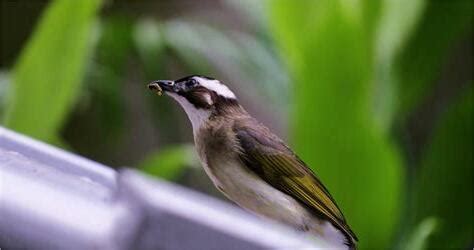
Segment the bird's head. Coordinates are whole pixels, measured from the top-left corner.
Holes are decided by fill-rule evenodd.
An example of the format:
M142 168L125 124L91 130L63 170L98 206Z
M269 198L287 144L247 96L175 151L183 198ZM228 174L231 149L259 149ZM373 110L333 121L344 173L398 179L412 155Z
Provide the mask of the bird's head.
M193 75L173 81L171 80L159 80L151 82L148 86L150 90L159 93L163 92L175 99L183 108L191 121L193 126L193 130L197 129L212 116L221 115L225 115L236 110L242 110L234 93L225 85L218 80L204 76Z

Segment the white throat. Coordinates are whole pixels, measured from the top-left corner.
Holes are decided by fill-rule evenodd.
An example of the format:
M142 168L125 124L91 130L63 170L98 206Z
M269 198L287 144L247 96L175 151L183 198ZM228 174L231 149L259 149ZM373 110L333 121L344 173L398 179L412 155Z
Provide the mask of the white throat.
M192 123L193 131L194 135L196 135L196 132L200 129L203 124L207 122L211 114L210 110L201 109L197 109L194 105L187 101L187 99L183 97L176 94L170 93L167 94L180 103L191 122Z

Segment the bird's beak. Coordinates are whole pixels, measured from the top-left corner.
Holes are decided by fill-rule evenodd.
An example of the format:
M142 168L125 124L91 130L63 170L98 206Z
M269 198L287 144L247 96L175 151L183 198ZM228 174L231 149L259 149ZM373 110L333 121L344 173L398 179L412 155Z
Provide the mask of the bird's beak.
M174 81L168 80L157 80L148 84L148 88L152 91L160 95L161 95L163 91L168 92L176 92L175 86L174 85Z

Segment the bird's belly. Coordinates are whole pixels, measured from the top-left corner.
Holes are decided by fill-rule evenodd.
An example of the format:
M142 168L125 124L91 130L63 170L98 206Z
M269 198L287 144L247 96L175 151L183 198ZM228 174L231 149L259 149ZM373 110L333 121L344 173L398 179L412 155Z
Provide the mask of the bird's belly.
M300 231L306 232L316 237L320 237L338 248L348 248L345 244L345 236L328 221L321 220L308 211L307 208L293 198L273 187L249 170L238 161L227 161L226 163L214 168L209 168L206 164L205 169L207 173L213 181L217 188L221 190L228 198L236 203L243 208L252 212L257 215L269 218L290 226Z
M264 216L298 228L304 229L305 225L313 216L298 202L293 198L273 187L249 170L238 160L231 161L227 160L220 164L209 167L205 165L205 170L213 182L228 198L236 203L240 206L258 215Z
M222 153L210 155L203 154L203 151L199 151L203 166L206 172L216 187L230 199L236 203L241 207L257 215L269 218L290 226L300 231L303 231L315 237L319 237L340 247L347 248L345 245L345 236L329 222L321 219L308 210L308 208L290 196L275 188L266 182L249 169L239 160L237 156Z

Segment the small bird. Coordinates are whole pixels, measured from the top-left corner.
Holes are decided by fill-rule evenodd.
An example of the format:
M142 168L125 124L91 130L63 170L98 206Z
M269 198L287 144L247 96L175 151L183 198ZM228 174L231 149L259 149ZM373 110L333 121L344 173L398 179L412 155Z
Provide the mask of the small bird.
M192 75L175 81L169 80L157 80L148 85L149 89L160 95L164 92L178 102L183 108L192 124L195 146L204 169L216 187L227 197L243 208L261 216L275 220L307 233L316 235L339 248L354 249L357 239L331 195L318 178L311 170L282 140L254 118L240 105L235 95L226 85L215 79L206 76Z

